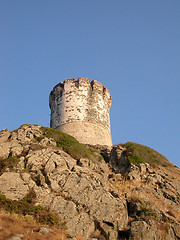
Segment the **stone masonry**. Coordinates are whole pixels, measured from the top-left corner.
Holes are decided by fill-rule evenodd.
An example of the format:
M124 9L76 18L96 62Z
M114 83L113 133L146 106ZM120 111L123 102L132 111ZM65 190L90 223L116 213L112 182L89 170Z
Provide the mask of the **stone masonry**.
M60 83L54 87L50 94L49 100L49 104L51 109L51 122L50 126L53 128L58 129L69 134L73 136L80 142L86 144L97 145L104 145L111 146L112 142L110 128L110 120L109 111L111 104L111 97L109 91L99 82L95 80L90 82L89 78L79 78L77 81L73 78Z

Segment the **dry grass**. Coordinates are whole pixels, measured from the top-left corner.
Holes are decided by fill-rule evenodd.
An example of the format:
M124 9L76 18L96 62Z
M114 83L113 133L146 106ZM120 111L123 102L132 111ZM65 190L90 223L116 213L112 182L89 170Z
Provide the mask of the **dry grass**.
M148 184L145 183L142 183L142 181L126 180L112 182L110 179L111 184L117 189L120 195L123 194L127 193L131 194L132 190L138 187L141 187Z
M23 240L69 240L68 236L66 232L57 228L50 228L51 231L50 234L43 234L37 231L39 231L39 230L42 225L37 224L32 221L24 221L17 216L19 215L11 214L10 214L2 210L0 212L0 239L5 240L13 236L17 236L18 234L22 234L24 235ZM44 226L48 228L50 227L46 226Z
M167 202L164 201L161 196L156 196L152 191L153 186L149 183L145 183L141 181L125 180L127 181L121 180L123 181L111 182L116 189L118 194L121 195L119 196L124 195L125 196L128 192L128 199L138 199L142 201L140 202L150 202L148 203L154 207L154 208L164 212L168 217L167 221L172 222L175 220L180 223L180 210L176 207ZM137 189L141 189L138 192Z
M159 166L159 169L167 173L168 174L168 178L172 181L175 182L179 182L180 180L180 168L177 167L171 163L170 162L170 166L168 168L162 167L164 166Z

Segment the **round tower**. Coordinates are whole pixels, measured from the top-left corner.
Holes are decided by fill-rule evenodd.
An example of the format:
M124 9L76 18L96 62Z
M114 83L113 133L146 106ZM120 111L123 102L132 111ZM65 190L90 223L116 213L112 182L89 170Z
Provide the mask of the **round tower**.
M79 142L84 144L99 145L104 145L111 146L112 142L110 128L110 120L109 111L111 104L111 97L109 91L99 82L95 80L91 81L87 78L80 78L76 81L74 78L65 80L63 83L60 83L54 87L50 94L49 100L49 104L51 109L51 121L50 126L53 128L58 129L75 137Z

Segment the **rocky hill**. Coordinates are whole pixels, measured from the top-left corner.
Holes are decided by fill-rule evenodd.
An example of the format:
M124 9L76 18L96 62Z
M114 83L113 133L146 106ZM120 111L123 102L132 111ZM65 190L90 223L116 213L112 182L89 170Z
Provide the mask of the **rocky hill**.
M48 226L56 226L56 228L66 229L66 234L62 236L47 234L42 238L34 235L33 239L56 239L113 240L121 239L138 240L169 240L180 239L180 170L159 153L145 146L133 143L120 144L109 148L99 146L95 147L82 145L71 136L56 130L34 125L23 125L18 129L11 132L5 128L0 133L0 206L3 211L12 212L21 216L28 217ZM0 239L29 239L30 234L14 237L4 233L3 219L0 214Z

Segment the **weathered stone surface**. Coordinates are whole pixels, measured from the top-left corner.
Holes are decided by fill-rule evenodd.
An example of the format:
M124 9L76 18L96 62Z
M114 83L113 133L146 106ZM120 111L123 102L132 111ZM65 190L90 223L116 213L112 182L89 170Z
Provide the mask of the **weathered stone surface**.
M54 87L50 94L49 100L49 104L51 109L51 127L58 129L69 134L73 136L80 142L86 144L88 144L97 145L95 144L111 146L112 142L110 130L110 120L109 111L111 104L111 97L109 91L102 84L95 80L90 83L90 80L87 78L79 78L76 82L75 79L68 79Z
M8 239L9 240L19 240L23 239L24 235L23 234L19 234L16 236L14 236Z
M172 227L174 231L175 236L179 239L180 239L180 224L177 224L177 223L172 226Z
M128 217L126 208L122 201L118 197L114 197L106 190L104 188L100 180L101 179L94 179L89 177L83 173L78 172L76 173L64 173L68 175L67 176L65 184L60 182L61 191L63 192L65 199L70 199L71 202L64 201L61 196L57 198L53 204L53 209L59 209L58 211L62 211L67 215L62 218L69 218L69 214L65 210L61 210L60 205L61 205L62 209L65 204L71 204L73 214L74 216L76 212L76 208L80 211L82 210L89 211L90 216L98 221L100 225L104 222L110 223L112 226L111 231L117 231L123 228L127 223ZM61 204L57 204L56 201L61 201ZM76 203L76 207L74 204L70 203L72 202ZM81 225L78 225L78 229L79 229ZM80 230L76 231L76 234ZM71 219L71 214L70 217Z
M156 173L153 174L150 174L147 179L147 181L151 182L151 184L155 184L153 185L163 182L163 178L161 177L162 176Z
M129 240L160 240L162 239L159 231L158 231L156 226L153 221L149 221L149 224L144 221L133 221L131 224L131 228Z
M21 142L31 142L35 137L39 137L42 133L40 129L41 128L40 126L32 125L24 125L18 129L17 132L17 139Z
M0 159L4 159L8 158L8 157L10 153L10 144L8 143L1 143L0 146Z
M16 236L22 239L24 236L23 234L19 234Z
M166 234L165 240L174 240L175 238L173 230L171 227L172 226L167 226L167 236Z
M113 197L110 193L106 192L104 192L97 201L94 201L94 203L91 207L90 214L96 218L98 222L102 222L109 223L113 226L113 229L117 231L121 230L127 225L128 217L127 211L125 205L117 196L117 198Z
M23 180L21 177L22 176L18 173L10 172L4 172L0 177L0 192L6 196L6 197L11 199L14 200L19 200L23 198L29 191L29 189L28 182Z
M30 169L32 171L37 171L42 168L42 166L46 164L50 157L54 152L54 150L50 148L48 148L46 149L38 150L34 151L30 151L28 155L27 156L28 162L27 160L27 165L26 165L28 169Z
M84 173L78 172L72 173L70 173L67 177L65 184L64 184L60 182L60 184L65 195L65 197L72 198L77 202L83 205L84 204L90 206L98 199L100 198L100 197L104 192L105 191L100 180L98 179L92 179L87 175ZM77 187L72 187L72 186L76 186Z
M2 159L4 159L9 158L7 157L11 154L12 156L16 156L21 154L23 150L23 148L21 144L16 140L13 140L15 141L1 143L0 146L0 158Z
M125 206L119 198L111 195L104 187L104 177L100 174L94 172L86 167L81 167L76 165L76 161L67 154L62 151L55 151L48 148L44 150L38 150L34 152L30 152L28 156L27 167L33 171L37 171L42 168L49 186L54 191L62 193L62 196L58 196L53 199L52 194L48 195L47 189L45 193L40 187L35 187L34 189L38 199L38 203L45 205L49 202L52 210L59 213L63 220L65 220L70 228L69 232L73 235L80 233L86 238L94 231L94 223L92 219L95 218L100 224L104 221L109 222L115 226L110 228L109 234L117 234L118 229L122 229L127 223L127 211ZM82 211L88 211L90 208L90 215L87 214L80 217L78 213ZM75 221L78 224L71 225ZM84 228L84 222L88 222ZM40 183L43 179L39 179ZM78 221L82 220L83 223ZM37 175L39 178L40 174ZM43 198L45 202L42 201Z
M150 240L171 240L180 237L179 223L180 219L180 180L176 169L176 175L168 169L153 168L147 163L137 166L129 163L124 157L124 148L115 146L112 152L109 148L105 150L104 146L97 146L98 151L106 153L106 162L98 157L92 161L83 157L78 161L74 159L69 155L55 146L55 141L44 138L38 144L37 137L42 135L40 126L26 125L9 134L7 130L6 140L0 144L0 160L5 159L12 155L19 159L17 166L2 169L4 171L0 177L0 192L10 199L16 200L20 200L28 193L30 189L33 189L36 195L36 203L48 208L60 214L61 219L67 223L67 230L75 240L77 235L81 235L84 240L100 239L115 240L125 236L131 240L135 239ZM128 225L128 213L130 217L130 220L134 219L129 230ZM159 229L164 229L161 238ZM165 228L167 222L171 224ZM147 219L155 219L154 221Z
M33 188L34 191L36 195L36 200L38 205L39 204L45 207L50 205L50 204L52 201L54 197L54 195L49 188L35 185Z
M90 235L94 232L95 228L95 226L94 222L89 216L87 213L83 213L83 212L73 218L69 221L67 222L67 226L70 234L73 236L77 235L77 234L81 235L84 239L88 239Z
M13 145L15 146L11 146L10 151L10 153L11 155L16 157L16 156L20 155L23 151L23 146L20 144L15 145L17 144Z
M113 146L110 154L110 163L113 169L116 173L122 173L122 174L126 172L130 166L130 164L127 158L125 158L124 153L124 152L126 149L118 145L114 145L116 146Z
M43 138L40 142L39 144L45 147L48 147L46 146L50 145L55 147L56 146L56 142L54 140L47 138Z
M41 233L45 234L49 234L51 232L49 228L41 227L39 231Z
M147 172L147 168L146 164L142 163L141 162L139 166L140 172L141 174L145 174Z
M21 238L19 237L14 236L8 239L9 240L21 240Z
M0 144L8 140L8 139L10 135L10 131L7 129L3 129L0 133Z
M112 227L112 226L107 225L110 223L103 223L105 222L101 223L100 227L102 228L104 237L107 239L118 239L118 231L114 231Z
M79 165L83 167L90 167L90 164L93 168L92 163L93 165L92 161L88 160L90 159L85 158L81 158L78 162L78 166Z
M73 218L78 215L78 212L76 208L76 204L73 202L69 200L65 200L63 197L59 196L57 196L53 201L51 205L51 210L52 210L59 213L63 220L68 221L69 221Z

